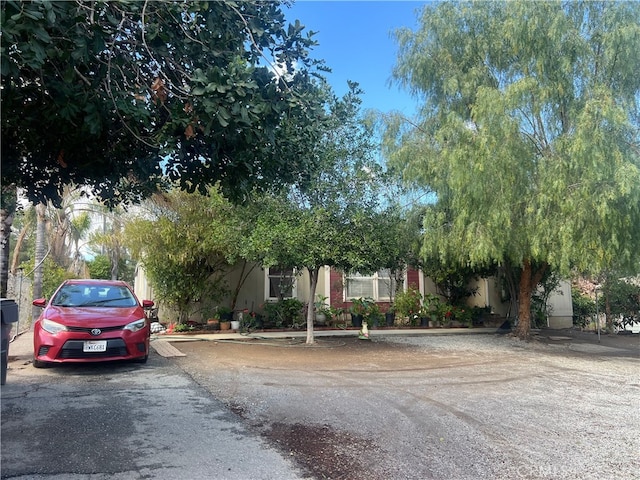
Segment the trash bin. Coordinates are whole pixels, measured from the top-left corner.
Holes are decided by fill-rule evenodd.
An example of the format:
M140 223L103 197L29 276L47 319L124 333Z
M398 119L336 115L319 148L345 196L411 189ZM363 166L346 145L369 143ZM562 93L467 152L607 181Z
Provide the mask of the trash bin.
M12 324L18 321L18 305L13 299L0 299L1 313L1 317L0 321L1 325L1 348L0 357L1 364L0 381L0 385L4 385L6 381L8 358L9 343L11 334Z

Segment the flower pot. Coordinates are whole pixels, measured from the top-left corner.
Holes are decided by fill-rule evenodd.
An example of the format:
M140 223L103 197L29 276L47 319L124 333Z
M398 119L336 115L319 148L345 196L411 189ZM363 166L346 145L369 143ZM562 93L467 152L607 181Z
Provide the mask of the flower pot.
M395 313L393 312L389 312L385 313L385 320L386 326L394 326L395 322Z
M420 317L420 326L423 327L428 327L429 325L429 318L427 317Z
M231 327L231 322L229 321L221 321L220 324L220 329L223 330L229 330Z
M240 321L236 320L234 320L230 322L230 328L233 330L239 330L240 326Z
M351 319L353 328L354 327L362 327L363 319L363 315L357 314L351 314Z
M321 312L317 312L315 315L315 320L316 324L321 325L325 325L326 321L326 316L325 314Z

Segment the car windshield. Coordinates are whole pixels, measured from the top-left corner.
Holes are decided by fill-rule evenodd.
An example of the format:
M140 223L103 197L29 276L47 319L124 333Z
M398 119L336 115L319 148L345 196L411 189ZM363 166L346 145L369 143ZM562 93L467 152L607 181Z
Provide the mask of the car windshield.
M129 289L123 286L106 286L84 285L73 284L63 286L57 293L52 301L52 305L58 306L75 307L84 307L88 306L97 307L133 307L137 305L137 301Z

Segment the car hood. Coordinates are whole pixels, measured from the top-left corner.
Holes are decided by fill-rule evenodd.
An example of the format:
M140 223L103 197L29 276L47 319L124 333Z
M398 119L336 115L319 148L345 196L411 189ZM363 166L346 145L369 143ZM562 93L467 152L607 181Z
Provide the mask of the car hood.
M43 313L41 318L45 318L67 326L85 326L99 322L102 325L106 324L115 325L123 325L140 319L144 317L144 312L142 308L138 306L130 307L71 307L49 306Z

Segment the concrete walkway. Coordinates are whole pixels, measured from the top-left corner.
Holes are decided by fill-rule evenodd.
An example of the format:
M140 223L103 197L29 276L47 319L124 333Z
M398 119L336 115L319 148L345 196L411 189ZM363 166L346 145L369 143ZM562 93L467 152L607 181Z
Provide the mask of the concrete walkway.
M204 340L208 341L217 340L263 338L306 338L307 334L306 330L289 330L285 331L263 331L248 333L241 333L232 331L228 332L217 331L216 333L172 334L162 334L152 335L152 339L176 342L196 340L200 341ZM405 328L399 329L369 329L370 337L380 336L401 335L408 335L412 336L421 335L440 335L463 334L489 334L501 332L504 333L507 331L494 328L421 328L412 329ZM341 336L351 337L359 335L359 329L324 329L322 330L314 330L314 337Z

